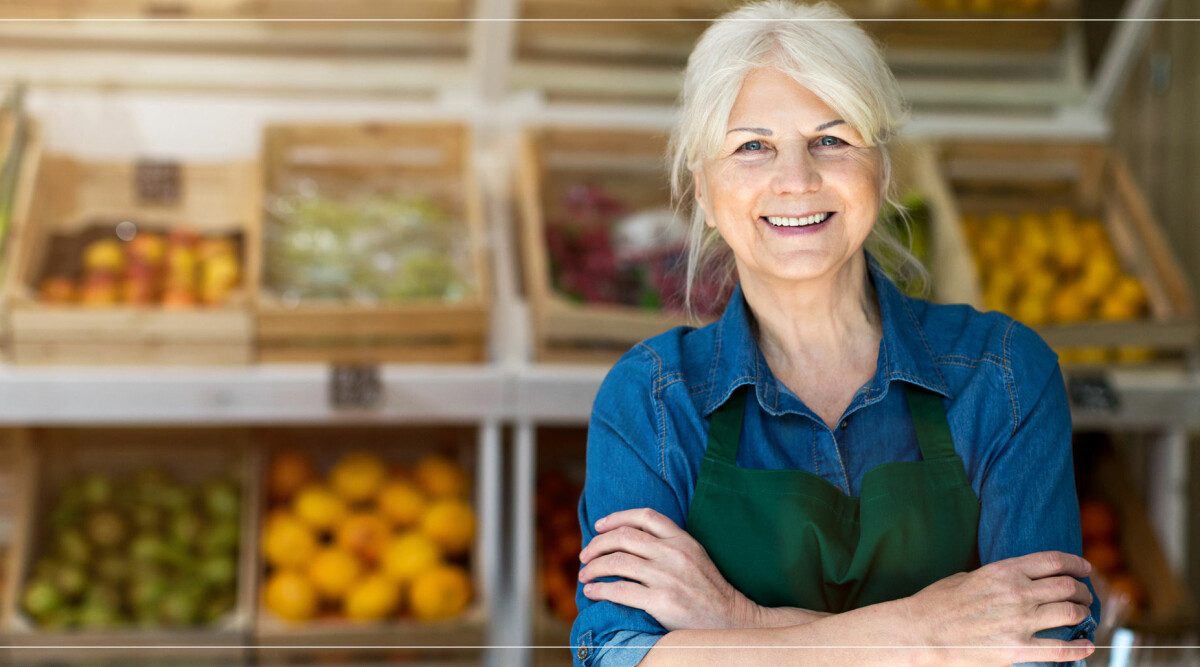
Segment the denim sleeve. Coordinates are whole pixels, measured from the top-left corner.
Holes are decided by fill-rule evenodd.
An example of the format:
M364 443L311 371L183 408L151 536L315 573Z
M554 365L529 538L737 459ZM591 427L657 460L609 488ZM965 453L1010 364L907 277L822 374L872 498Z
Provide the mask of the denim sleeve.
M600 518L617 511L645 507L655 509L682 526L685 520L679 495L666 481L657 403L654 359L652 353L635 351L623 358L607 376L594 403L588 433L585 484L579 504L579 518L584 546L596 535L594 524ZM581 583L575 596L579 612L570 634L575 667L629 667L637 664L666 631L653 617L641 610L605 601L594 602L583 596ZM611 581L616 578L608 577L598 581Z
M1006 382L1013 416L1011 433L998 438L996 450L992 453L980 494L979 548L982 564L1037 552L1054 550L1082 555L1082 539L1072 460L1070 411L1063 377L1055 354L1032 330L1014 321L1005 339ZM1093 594L1090 616L1077 626L1048 629L1038 633L1039 637L1066 640L1085 637L1092 639L1100 616L1100 602L1088 577L1083 580Z

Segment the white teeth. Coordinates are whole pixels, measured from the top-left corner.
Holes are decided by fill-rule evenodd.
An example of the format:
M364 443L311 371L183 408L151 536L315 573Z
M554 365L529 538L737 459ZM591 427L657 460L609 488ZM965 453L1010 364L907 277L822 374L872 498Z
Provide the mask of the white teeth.
M766 218L772 225L789 227L804 226L823 222L833 214L826 211L826 213L820 213L801 218L790 217L770 216Z

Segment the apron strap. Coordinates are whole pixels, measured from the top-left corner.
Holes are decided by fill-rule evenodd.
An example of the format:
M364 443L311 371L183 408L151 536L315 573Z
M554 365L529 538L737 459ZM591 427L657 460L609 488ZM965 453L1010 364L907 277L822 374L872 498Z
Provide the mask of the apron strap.
M726 401L712 412L710 422L705 456L725 463L736 464L737 454L748 388L744 385L735 389Z
M956 457L954 446L941 396L936 393L915 385L904 383L904 388L910 413L923 460L932 460Z

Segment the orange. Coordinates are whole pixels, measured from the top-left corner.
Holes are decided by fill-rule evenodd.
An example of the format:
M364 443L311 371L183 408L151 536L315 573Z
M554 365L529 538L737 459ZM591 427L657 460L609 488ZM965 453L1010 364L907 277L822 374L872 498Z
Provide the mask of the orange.
M347 619L359 621L366 621L383 619L393 613L400 604L401 595L399 586L383 575L376 573L367 576L353 586L344 600L343 606Z
M1105 574L1111 574L1120 566L1121 556L1115 545L1106 541L1099 541L1084 545L1083 556L1093 567L1096 571Z
M440 563L441 553L436 544L426 535L415 531L394 537L388 544L384 552L382 563L382 571L395 582L402 584L412 580L416 576Z
M378 499L379 511L397 527L406 528L416 525L420 520L426 506L426 499L420 490L411 482L398 480L394 480L386 484L380 492Z
M333 468L330 474L330 484L336 493L350 503L364 502L374 499L388 477L388 468L381 458L369 452L353 452L340 459Z
M1116 512L1109 503L1097 499L1084 500L1080 505L1080 517L1082 537L1085 542L1102 541L1111 541L1116 534L1118 525L1118 517Z
M315 616L318 602L316 592L307 579L296 571L284 570L276 573L270 577L264 590L264 602L268 609L285 620L296 622L310 620Z
M1073 285L1060 290L1052 296L1049 307L1051 320L1058 323L1073 323L1087 320L1091 312L1091 302L1079 287Z
M315 536L307 524L293 516L281 513L276 515L265 525L262 540L262 551L268 563L279 568L295 568L305 566L316 552L317 544Z
M338 546L370 563L378 562L392 533L390 523L377 513L360 512L352 515L341 521L336 528L336 542Z
M269 496L273 501L287 501L299 490L316 479L316 473L312 461L300 452L288 451L274 455L269 466L267 483Z
M468 476L464 468L456 462L441 456L430 455L418 462L414 470L414 476L418 484L427 495L433 498L440 498L449 497L464 498L468 495L469 481Z
M327 599L335 600L342 599L361 575L363 567L358 558L343 548L332 546L321 550L310 562L307 569L308 577L318 594Z
M409 593L409 605L415 617L423 621L433 621L456 617L467 607L471 598L471 584L468 575L462 568L450 565L440 565L421 574L414 580Z
M344 517L347 511L345 503L341 498L326 487L320 484L311 484L306 486L298 492L293 501L293 510L298 517L315 529L321 531L330 529Z
M465 501L454 499L442 499L431 504L421 521L420 530L432 540L446 555L453 556L465 553L473 542L475 530L475 517L471 506Z

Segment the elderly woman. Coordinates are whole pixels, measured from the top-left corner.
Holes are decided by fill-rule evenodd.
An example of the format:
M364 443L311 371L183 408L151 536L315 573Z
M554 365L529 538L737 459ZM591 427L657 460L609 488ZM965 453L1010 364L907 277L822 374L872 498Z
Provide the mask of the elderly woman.
M1070 662L1086 658L1099 610L1087 580L1071 462L1069 409L1055 355L1030 329L1003 315L905 297L891 279L920 277L922 269L879 219L881 204L892 196L888 145L904 112L897 85L873 41L832 5L797 6L778 0L744 7L713 24L690 57L671 157L676 194L693 199L689 285L698 272L725 271L738 282L721 320L700 329L678 328L639 344L612 368L595 401L589 430L587 478L579 510L584 537L572 646L577 664L585 667L672 664L1004 664L1023 661Z

